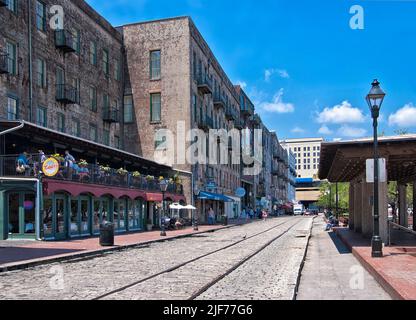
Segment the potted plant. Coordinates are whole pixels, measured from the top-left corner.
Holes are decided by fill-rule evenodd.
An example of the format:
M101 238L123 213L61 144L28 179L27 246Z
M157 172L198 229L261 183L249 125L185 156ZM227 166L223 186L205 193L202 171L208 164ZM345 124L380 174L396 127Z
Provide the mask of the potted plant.
M147 177L146 175L146 181L149 182L153 181L154 180L154 176L152 176L148 175Z
M58 153L55 154L51 156L59 162L59 163L63 163L65 160L65 158Z
M132 173L132 176L135 178L140 178L141 176L140 172L136 171Z
M85 160L81 159L78 164L80 168L81 167L82 168L86 168L88 166L88 162Z
M107 165L108 166L101 165L99 169L101 169L99 170L107 174L111 172L111 168Z
M117 174L123 177L125 177L128 173L128 171L126 169L122 168L121 168L117 170Z

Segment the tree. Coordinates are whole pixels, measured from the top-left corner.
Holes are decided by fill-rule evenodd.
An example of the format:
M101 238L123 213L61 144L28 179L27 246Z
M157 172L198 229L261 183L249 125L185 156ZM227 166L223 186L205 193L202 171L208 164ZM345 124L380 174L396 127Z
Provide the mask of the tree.
M321 185L320 192L321 194L318 202L318 206L332 209L336 209L336 184L332 184L328 182L323 182ZM349 212L349 183L338 183L338 194L339 212Z

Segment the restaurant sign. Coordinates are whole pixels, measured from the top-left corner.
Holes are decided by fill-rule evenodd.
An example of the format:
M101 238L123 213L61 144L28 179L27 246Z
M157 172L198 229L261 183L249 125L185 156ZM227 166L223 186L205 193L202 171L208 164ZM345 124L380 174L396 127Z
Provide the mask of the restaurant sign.
M46 177L54 177L59 171L59 163L56 159L52 158L49 158L43 163L42 170Z

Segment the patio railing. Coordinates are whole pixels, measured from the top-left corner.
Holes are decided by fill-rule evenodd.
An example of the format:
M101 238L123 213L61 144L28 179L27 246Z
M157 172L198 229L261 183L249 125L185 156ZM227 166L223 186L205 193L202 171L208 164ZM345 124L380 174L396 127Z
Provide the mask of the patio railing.
M60 165L59 173L54 177L48 178L50 179L75 182L80 183L118 187L136 189L155 192L160 192L158 178L151 179L145 176L134 176L132 172L126 172L93 164L89 164L84 166L77 164L71 166L63 161ZM36 177L41 173L42 165L38 159L39 155L33 155L29 157L28 165L18 160L18 156L4 156L0 157L0 177L12 177L25 178ZM178 194L183 195L183 185L175 183L170 183L166 193Z

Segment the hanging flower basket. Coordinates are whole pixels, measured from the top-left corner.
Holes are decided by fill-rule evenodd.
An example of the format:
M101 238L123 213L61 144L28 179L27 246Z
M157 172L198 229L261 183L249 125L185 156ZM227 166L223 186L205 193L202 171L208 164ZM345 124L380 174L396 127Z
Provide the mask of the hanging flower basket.
M132 173L132 176L135 178L140 178L141 176L140 172L136 171Z
M53 157L53 158L57 160L57 161L61 163L65 161L65 158L59 154L55 154L51 156Z
M150 182L154 180L155 179L154 176L147 175L149 176L146 177L146 181Z
M123 168L121 168L117 170L117 173L121 176L123 177L127 175L128 173L128 171Z
M111 172L111 168L108 166L100 166L100 171L104 172L105 173L109 173Z
M85 160L81 159L79 163L77 164L82 168L84 168L88 166L88 162Z

